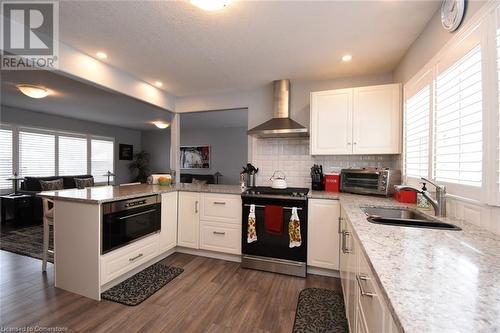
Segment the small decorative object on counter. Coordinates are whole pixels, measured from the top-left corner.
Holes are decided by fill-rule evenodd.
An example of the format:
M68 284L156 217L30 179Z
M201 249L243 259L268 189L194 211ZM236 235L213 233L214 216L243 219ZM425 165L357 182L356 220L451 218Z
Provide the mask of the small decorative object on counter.
M321 165L316 165L315 163L311 169L311 180L312 180L311 184L312 190L321 191L325 190L324 189L324 182L323 169Z
M288 227L289 235L289 247L291 248L296 247L300 247L302 242L301 241L300 222L297 211L297 207L293 207Z
M254 167L251 163L247 163L246 168L244 165L242 173L246 174L246 186L249 187L255 187L255 175L259 170L259 169Z
M395 200L402 203L410 203L415 204L417 200L417 196L415 191L409 190L402 190L394 192L394 196Z
M171 175L166 175L164 176L160 176L158 179L158 184L161 186L170 186L172 182L172 180Z
M325 191L332 192L339 192L340 186L340 174L336 173L328 173L324 175Z
M417 207L421 209L428 210L432 209L431 208L431 206L427 199L421 193L417 193ZM427 191L426 184L424 181L422 188L422 191Z
M275 170L270 180L272 183L271 187L274 189L284 189L288 188L285 174L281 171L279 170Z
M247 243L251 243L257 241L257 237L255 223L256 225L255 216L255 204L251 204L250 206L250 210L248 218L247 240Z
M240 186L242 189L246 188L246 178L247 174L243 172L241 172L240 175Z

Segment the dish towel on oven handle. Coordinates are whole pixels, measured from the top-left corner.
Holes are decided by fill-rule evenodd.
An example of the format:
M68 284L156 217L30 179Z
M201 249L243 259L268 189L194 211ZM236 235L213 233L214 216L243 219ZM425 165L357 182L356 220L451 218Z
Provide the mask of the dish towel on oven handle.
M247 239L247 243L251 243L257 241L256 227L255 206L256 205L252 204L250 206L250 211L248 217Z
M293 207L291 217L288 225L289 237L289 247L291 248L296 247L300 247L301 245L301 241L300 222L297 211L297 207Z

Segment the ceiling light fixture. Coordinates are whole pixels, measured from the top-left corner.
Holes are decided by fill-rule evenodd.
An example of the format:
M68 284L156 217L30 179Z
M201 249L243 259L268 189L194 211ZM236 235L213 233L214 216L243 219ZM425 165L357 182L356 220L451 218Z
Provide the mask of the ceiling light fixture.
M153 123L156 127L160 129L164 129L168 127L169 127L170 124L168 123L163 122L159 121L155 121L157 122L153 122Z
M191 4L192 4L198 7L203 10L209 11L213 11L222 9L228 5L230 1L231 0L191 0Z
M43 98L49 95L50 93L48 89L39 86L28 84L18 84L20 85L16 85L17 89L27 96L32 98L36 98L38 99Z
M342 61L347 62L351 61L352 59L352 55L347 54L347 55L342 56Z
M100 51L96 53L96 56L101 59L107 59L107 54L103 52Z
M162 87L163 85L164 84L160 81L155 81L154 85L157 87Z

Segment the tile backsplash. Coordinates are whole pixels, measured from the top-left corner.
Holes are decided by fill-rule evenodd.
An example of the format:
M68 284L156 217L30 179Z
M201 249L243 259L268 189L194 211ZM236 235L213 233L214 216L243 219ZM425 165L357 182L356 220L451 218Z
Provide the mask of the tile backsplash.
M256 184L260 186L270 186L269 179L275 170L280 170L287 176L288 186L293 187L311 187L310 169L313 164L322 164L324 172L330 172L341 168L354 167L381 167L399 168L400 162L400 155L343 155L313 156L309 155L309 138L284 138L262 139L253 138L252 147L253 165L259 168L256 179Z

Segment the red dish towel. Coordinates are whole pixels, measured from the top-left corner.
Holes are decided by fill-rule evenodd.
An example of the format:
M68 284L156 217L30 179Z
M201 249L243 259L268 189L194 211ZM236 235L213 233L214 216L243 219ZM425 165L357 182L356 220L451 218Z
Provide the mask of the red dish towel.
M264 213L264 221L265 231L270 234L281 235L283 232L283 207L279 206L271 205L266 205Z

